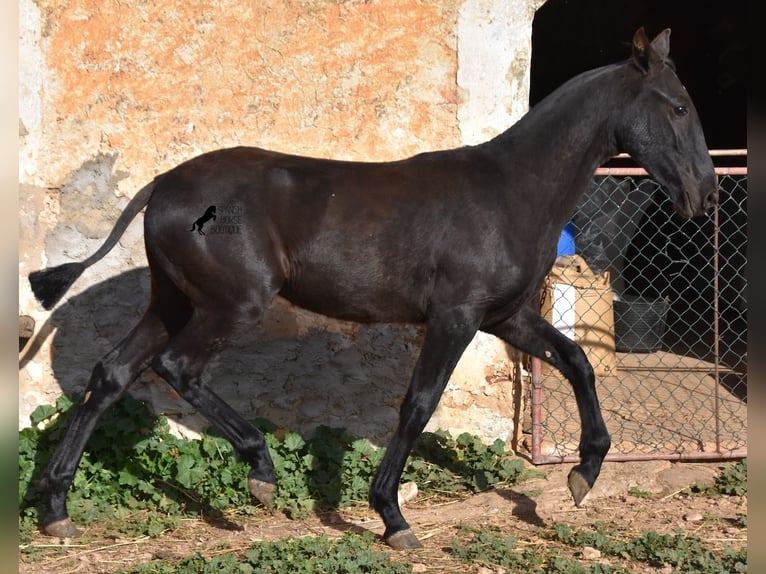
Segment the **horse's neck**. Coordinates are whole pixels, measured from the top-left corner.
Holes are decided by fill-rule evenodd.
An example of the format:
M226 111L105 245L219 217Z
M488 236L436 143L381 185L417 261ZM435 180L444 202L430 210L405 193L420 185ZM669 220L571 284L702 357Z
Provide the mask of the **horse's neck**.
M619 73L617 66L610 66L582 74L549 95L509 129L489 143L506 157L505 163L513 170L511 189L521 187L529 193L534 188L534 196L553 218L565 221L571 214L597 168L617 151L610 116L613 110L620 108L618 91L613 88L617 79L610 75Z

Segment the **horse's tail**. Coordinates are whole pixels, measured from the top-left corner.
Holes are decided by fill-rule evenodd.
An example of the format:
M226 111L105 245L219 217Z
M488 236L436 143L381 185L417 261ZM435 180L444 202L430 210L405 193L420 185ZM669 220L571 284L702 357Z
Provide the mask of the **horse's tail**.
M101 259L113 248L137 214L146 206L155 188L155 180L144 187L134 196L120 215L106 240L96 252L81 262L68 263L38 271L29 274L29 279L32 291L37 299L46 310L52 308L81 274L89 267Z

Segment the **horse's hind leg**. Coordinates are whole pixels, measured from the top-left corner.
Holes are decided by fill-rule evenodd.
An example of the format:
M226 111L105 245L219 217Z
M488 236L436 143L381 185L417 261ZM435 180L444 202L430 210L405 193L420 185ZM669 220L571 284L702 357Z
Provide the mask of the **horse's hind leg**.
M222 308L211 310L196 307L190 320L177 335L172 338L166 349L153 360L152 366L180 395L212 423L232 444L239 458L250 465L249 486L251 494L267 506L271 505L276 482L273 464L263 434L246 421L231 407L205 384L202 379L204 369L209 359L227 342L235 338L261 314L257 310L247 314L250 321L244 322L239 314L243 312L243 306L238 306L235 312L228 313Z
M524 306L517 314L500 323L481 327L483 331L494 334L519 350L539 358L555 367L569 380L572 385L581 421L581 436L579 445L580 463L571 470L568 481L575 504L579 506L590 491L600 472L603 460L610 447L611 441L602 416L596 392L594 372L585 354L580 347L557 330L530 307Z
M127 337L96 364L82 399L76 410L63 438L37 485L38 489L42 492L47 506L47 513L41 520L41 526L46 533L60 537L75 537L80 534L69 518L66 506L66 496L87 443L101 415L120 398L137 376L147 365L152 356L166 344L167 336L165 325L154 312L150 309Z

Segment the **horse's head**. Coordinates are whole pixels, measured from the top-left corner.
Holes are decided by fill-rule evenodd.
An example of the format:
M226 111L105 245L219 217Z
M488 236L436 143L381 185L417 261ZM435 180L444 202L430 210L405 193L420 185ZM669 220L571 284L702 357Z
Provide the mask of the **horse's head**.
M718 203L717 182L697 112L686 90L675 73L674 67L668 58L670 29L664 30L650 43L642 27L633 36L633 54L630 69L631 83L636 81L637 89L634 97L619 113L617 136L618 145L648 171L651 177L662 185L673 202L675 211L685 217L701 216Z

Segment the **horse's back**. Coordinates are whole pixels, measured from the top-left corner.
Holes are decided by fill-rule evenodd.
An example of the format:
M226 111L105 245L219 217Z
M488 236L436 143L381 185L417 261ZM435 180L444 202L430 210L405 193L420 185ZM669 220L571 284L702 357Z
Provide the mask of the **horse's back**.
M436 283L459 266L462 277L449 279L474 289L498 265L496 233L487 234L487 229L501 227L490 187L481 189L489 170L468 170L467 150L433 152L399 161L374 163L336 161L283 154L257 148L234 148L201 155L160 176L145 218L147 249L153 252L150 259L170 267L169 275L203 298L204 291L224 293L235 285L249 284L256 288L266 282L294 303L322 314L361 321L415 322L423 319ZM205 224L204 235L189 232L190 225L214 204L218 218Z

